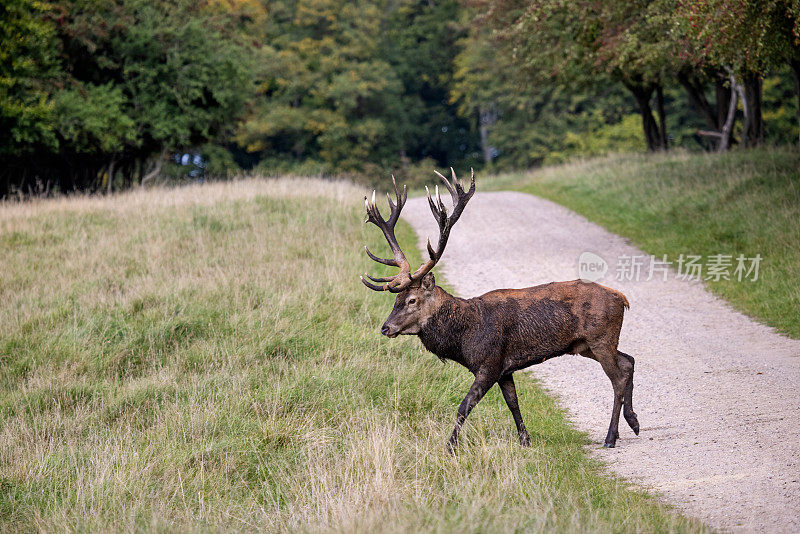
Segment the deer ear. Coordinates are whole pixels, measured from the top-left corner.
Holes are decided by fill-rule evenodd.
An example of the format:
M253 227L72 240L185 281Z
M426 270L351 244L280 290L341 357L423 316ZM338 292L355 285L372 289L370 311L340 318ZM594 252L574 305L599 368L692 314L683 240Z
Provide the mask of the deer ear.
M428 273L423 277L421 285L424 290L429 292L433 290L435 286L435 278L433 273Z

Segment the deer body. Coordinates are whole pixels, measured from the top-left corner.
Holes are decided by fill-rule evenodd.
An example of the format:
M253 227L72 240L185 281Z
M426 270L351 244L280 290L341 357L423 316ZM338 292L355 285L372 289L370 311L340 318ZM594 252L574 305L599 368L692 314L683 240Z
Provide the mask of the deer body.
M456 298L437 286L433 297L435 304L430 316L421 318L419 337L427 350L442 358L459 363L474 373L488 364L498 373L504 375L564 354L576 354L587 351L590 343L610 343L616 347L621 326L623 310L628 304L621 294L598 284L577 280L569 282L558 282L522 289L495 290L471 299ZM610 317L617 319L609 326L605 319Z
M437 193L437 203L428 195L432 211L440 226L439 246L435 252L428 242L431 259L413 274L394 237L393 226L406 199L395 188L398 204L389 203L393 213L388 222L381 218L374 201L367 204L368 220L382 229L395 255L395 260L383 260L366 251L374 260L400 267L402 271L394 277L371 279L375 282L389 282L383 286L377 286L362 279L369 288L398 293L393 310L381 328L383 334L392 338L398 335L418 335L426 349L443 359L451 360L465 366L476 378L459 407L455 426L448 442L449 451L455 447L461 427L471 410L494 384L498 384L515 421L521 445L530 445L530 440L519 410L513 378L513 372L564 354L578 354L598 361L611 381L614 395L611 421L604 446L614 447L618 436L618 419L623 406L625 419L638 436L639 426L632 404L634 359L616 349L628 300L619 292L595 283L582 281L556 282L523 289L498 289L468 300L454 297L435 284L435 278L430 271L441 256L450 230L474 191L474 175L469 193L465 192L453 174L454 186L442 177L453 197L454 213L449 218Z

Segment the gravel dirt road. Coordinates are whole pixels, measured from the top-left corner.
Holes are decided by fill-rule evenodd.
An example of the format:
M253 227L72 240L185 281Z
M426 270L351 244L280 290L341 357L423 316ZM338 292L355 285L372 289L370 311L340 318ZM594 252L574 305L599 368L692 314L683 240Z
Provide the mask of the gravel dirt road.
M529 369L560 400L577 426L590 434L593 454L607 462L613 471L643 488L656 492L685 513L700 518L715 528L737 531L800 532L800 342L782 336L735 311L696 282L677 280L673 269L665 282L659 272L648 282L649 261L644 261L639 280L617 281L618 258L645 256L639 249L567 209L534 196L512 192L476 193L453 231L438 271L461 297L473 297L495 288L520 287L578 278L578 256L587 251L604 258L610 269L599 282L622 291L631 302L622 329L620 349L636 358L634 404L642 429L637 438L622 420L616 449L601 449L609 421L612 399L611 385L598 363L579 356L565 355ZM435 244L437 228L424 198L410 199L402 215L415 228L422 248L428 235Z

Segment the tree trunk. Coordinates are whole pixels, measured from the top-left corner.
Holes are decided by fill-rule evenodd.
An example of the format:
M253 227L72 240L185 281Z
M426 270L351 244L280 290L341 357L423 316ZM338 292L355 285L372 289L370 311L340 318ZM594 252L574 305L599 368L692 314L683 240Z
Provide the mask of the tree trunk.
M663 93L663 89L660 84L656 86L656 99L657 111L659 119L659 127L658 134L659 132L660 150L668 150L668 142L665 121L665 115Z
M730 137L735 118L737 106L737 92L736 87L738 86L735 77L732 73L730 76L730 97L726 120L721 130L721 136L717 151L721 153L727 150L730 146L731 137Z
M736 83L733 87L733 89L737 94L742 107L742 138L743 146L748 146L748 136L750 135L751 123L751 114L748 100L746 99L744 89L741 83Z
M648 151L654 152L664 150L666 146L665 131L665 126L660 127L654 117L650 102L652 96L657 87L655 84L643 85L624 82L624 84L633 95L637 103L642 119L643 130ZM659 115L663 112L663 98L662 96L661 108Z
M112 192L115 167L116 160L113 156L109 164L107 174L108 172L107 185L107 194L111 194Z
M163 162L166 155L166 151L162 151L157 158L154 165L153 169L148 172L142 179L140 183L140 187L144 187L148 182L158 176L160 173Z
M479 108L479 126L481 146L485 162L487 165L491 164L494 154L488 138L490 128L497 122L498 116L497 111L491 108L482 107Z
M701 115L710 129L716 131L720 131L721 123L725 119L725 115L720 116L707 100L703 85L696 76L688 74L684 72L679 72L677 76L679 82L684 88L691 104ZM717 105L719 106L722 101L717 95ZM728 102L730 97L726 97L723 102Z
M731 86L726 86L726 82L730 79L719 72L715 80L715 98L717 118L717 128L720 129L725 123L729 115L729 105L731 98Z
M134 186L140 182L142 174L142 161L140 157L136 157L134 161L134 169L131 181L131 185Z
M652 124L654 121L650 107L649 102L652 92L652 88L647 88L640 86L631 85L626 83L626 87L630 90L634 97L639 108L645 140L648 151L656 151L653 136L653 128Z
M401 148L399 152L400 163L403 169L407 169L409 166L410 162L405 148Z
M492 152L488 142L488 126L482 122L481 123L479 129L480 133L480 137L481 145L485 163L488 165L491 164L492 156Z
M743 108L745 115L745 123L743 129L743 145L749 147L753 147L762 145L764 141L764 125L762 115L762 80L760 76L754 73L745 75L741 85L742 91L739 96L742 98Z
M800 147L800 59L793 59L788 62L792 72L795 84L795 96L797 99L797 106L798 140L798 147Z

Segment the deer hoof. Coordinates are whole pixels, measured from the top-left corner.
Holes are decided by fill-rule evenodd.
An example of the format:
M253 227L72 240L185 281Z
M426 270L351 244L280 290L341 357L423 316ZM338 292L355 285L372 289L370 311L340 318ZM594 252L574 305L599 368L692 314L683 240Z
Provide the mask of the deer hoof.
M640 425L639 427L638 419L635 413L631 412L631 413L625 415L625 418L629 425L636 435L639 435Z
M611 442L605 442L603 446L605 448L613 448L615 447L615 443Z

